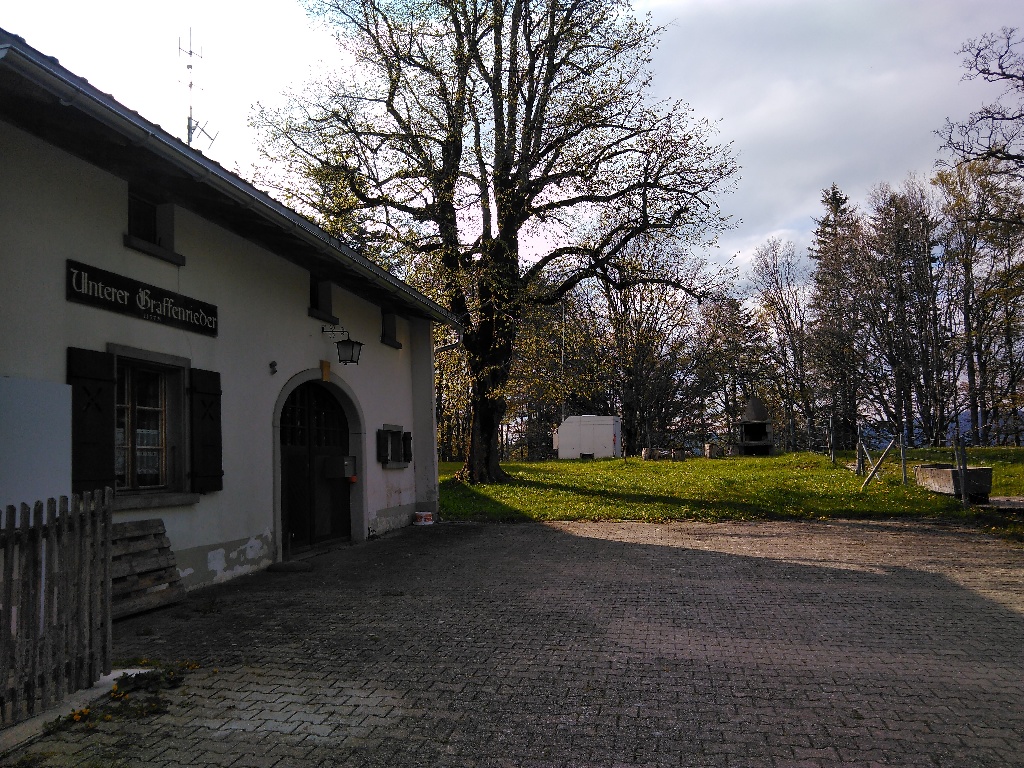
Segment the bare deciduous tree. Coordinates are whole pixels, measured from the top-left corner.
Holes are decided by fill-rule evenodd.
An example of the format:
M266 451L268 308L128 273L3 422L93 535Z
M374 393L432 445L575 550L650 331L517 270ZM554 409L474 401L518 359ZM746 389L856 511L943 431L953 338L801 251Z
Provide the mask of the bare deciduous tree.
M798 256L794 243L771 238L755 250L752 275L754 289L773 342L772 347L777 376L774 376L779 399L788 413L790 447L795 451L799 445L794 408L799 408L804 433L810 436L815 430L816 399L811 379L809 343L811 330L810 319L810 272Z
M947 119L945 126L939 133L944 140L944 145L960 159L996 161L990 166L994 171L1014 173L1020 177L1024 172L1024 56L1021 52L1024 41L1016 28L1004 27L1000 33L987 33L980 38L969 40L958 53L963 54L964 80L980 79L1004 87L999 99L972 113L962 124Z
M1012 223L1021 220L1021 189L995 170L993 161L970 161L938 172L932 182L942 195L942 219L941 240L945 255L957 275L955 303L957 307L964 369L966 373L966 403L970 419L971 438L975 444L987 444L1003 426L1002 416L1009 414L1009 421L1016 422L1017 374L1019 355L1016 341L1022 288L1019 283L1021 228ZM1015 422L1009 432L1018 432Z
M268 156L286 165L291 183L337 186L324 217L360 212L364 235L400 243L409 252L431 254L435 265L435 294L464 325L472 409L469 450L462 476L469 481L497 481L506 477L499 465L498 441L519 320L530 303L555 303L582 281L593 278L621 287L659 280L699 293L671 271L656 271L622 257L636 243L682 242L692 247L708 244L727 224L715 201L738 171L728 149L713 142L713 125L695 118L682 103L651 104L644 95L650 79L649 60L659 31L633 14L627 0L310 0L314 11L336 25L339 38L354 63L347 76L295 98L288 109L261 113ZM315 208L319 194L305 196Z
M668 286L647 284L619 290L604 286L604 295L607 347L609 351L609 385L622 420L622 446L624 455L639 455L643 448L667 448L670 441L669 433L690 404L682 396L685 369L690 365L690 333L693 321L692 298Z

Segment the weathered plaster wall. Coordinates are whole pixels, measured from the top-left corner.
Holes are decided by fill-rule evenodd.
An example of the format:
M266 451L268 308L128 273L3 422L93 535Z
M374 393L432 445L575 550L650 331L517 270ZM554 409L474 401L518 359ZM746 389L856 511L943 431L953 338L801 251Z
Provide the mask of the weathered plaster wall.
M61 383L0 376L0 488L0 508L70 495L71 487L71 387Z
M272 531L268 529L260 533L246 538L223 542L212 548L208 545L175 550L177 565L184 586L188 589L210 583L218 583L265 568L275 561L276 543Z
M402 527L410 525L418 508L415 502L396 507L377 510L374 518L369 527L369 536L379 536Z

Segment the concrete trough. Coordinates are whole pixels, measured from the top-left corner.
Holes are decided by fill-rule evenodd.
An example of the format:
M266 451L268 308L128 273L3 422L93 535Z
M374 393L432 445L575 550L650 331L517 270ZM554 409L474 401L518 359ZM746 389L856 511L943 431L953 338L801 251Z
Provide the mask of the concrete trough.
M914 471L917 484L934 492L962 498L960 486L960 474L953 464L934 463L915 466ZM968 500L977 503L988 503L992 482L992 467L968 466L966 483Z

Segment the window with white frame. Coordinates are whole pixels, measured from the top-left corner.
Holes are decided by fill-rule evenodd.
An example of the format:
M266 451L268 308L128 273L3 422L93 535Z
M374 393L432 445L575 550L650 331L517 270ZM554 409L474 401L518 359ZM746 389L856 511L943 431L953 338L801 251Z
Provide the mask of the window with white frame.
M182 445L183 427L183 368L156 364L119 355L116 360L115 442L115 489L121 491L179 490L184 484L184 473Z
M167 375L165 371L121 359L117 368L115 454L116 489L121 490L148 490L166 488L168 484L168 436L167 432L168 410Z

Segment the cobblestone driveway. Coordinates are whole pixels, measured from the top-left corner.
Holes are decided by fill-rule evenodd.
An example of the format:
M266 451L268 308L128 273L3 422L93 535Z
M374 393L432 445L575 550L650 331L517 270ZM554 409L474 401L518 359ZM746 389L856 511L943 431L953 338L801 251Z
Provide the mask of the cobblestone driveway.
M1024 766L1024 549L974 532L917 524L836 521L831 523L671 524L439 525L415 529L317 557L310 573L263 573L190 595L185 604L114 625L117 656L196 660L201 665L171 697L168 712L147 720L103 723L93 732L79 728L44 739L5 760L35 766L495 766Z

